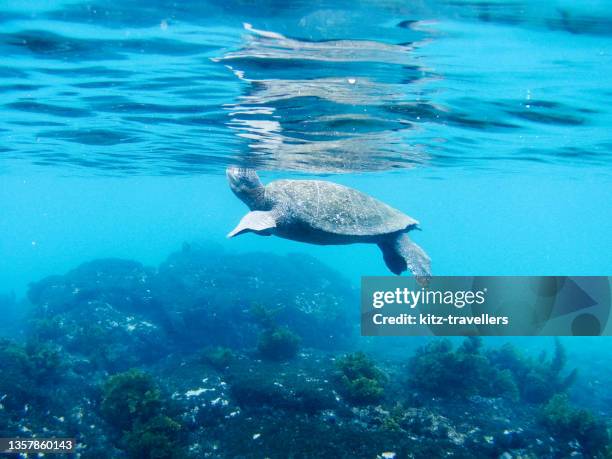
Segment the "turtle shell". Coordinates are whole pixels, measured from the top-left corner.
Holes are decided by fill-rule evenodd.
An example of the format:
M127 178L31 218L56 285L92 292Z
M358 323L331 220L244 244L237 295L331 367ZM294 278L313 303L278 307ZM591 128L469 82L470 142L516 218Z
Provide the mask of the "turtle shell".
M331 182L314 180L278 180L267 185L265 189L266 198L276 204L280 204L286 211L291 213L291 217L299 220L315 229L334 234L350 236L373 236L391 233L403 230L410 226L417 225L417 221L384 203L357 190Z

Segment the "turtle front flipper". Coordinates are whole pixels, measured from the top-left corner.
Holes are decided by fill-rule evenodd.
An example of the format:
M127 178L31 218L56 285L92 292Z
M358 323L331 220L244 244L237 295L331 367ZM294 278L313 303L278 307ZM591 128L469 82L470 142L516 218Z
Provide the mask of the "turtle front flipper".
M384 261L391 272L398 275L407 270L411 271L420 285L427 286L431 277L431 263L430 259L423 249L412 241L406 233L398 233L390 236L378 244L383 254Z
M253 211L246 214L239 223L227 236L229 238L248 232L254 232L261 235L268 235L272 234L272 230L276 227L276 219L274 213L270 211Z

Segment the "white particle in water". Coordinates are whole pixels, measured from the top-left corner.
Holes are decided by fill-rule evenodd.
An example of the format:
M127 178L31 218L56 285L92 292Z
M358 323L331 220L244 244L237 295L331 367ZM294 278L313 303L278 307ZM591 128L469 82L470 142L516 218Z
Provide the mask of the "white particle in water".
M188 397L192 397L201 395L203 393L210 391L214 391L214 389L202 388L196 388L198 389L188 390L185 394L185 396Z

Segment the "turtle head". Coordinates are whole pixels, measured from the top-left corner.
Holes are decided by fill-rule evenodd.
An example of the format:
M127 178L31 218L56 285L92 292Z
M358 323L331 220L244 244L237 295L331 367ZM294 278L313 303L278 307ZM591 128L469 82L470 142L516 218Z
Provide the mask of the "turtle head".
M246 204L252 210L261 210L264 204L264 187L255 170L246 168L228 167L226 173L230 187L234 194Z

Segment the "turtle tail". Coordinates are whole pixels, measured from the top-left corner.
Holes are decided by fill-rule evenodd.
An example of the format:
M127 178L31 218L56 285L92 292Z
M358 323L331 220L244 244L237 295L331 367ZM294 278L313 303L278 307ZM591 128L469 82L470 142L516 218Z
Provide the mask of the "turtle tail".
M407 270L413 274L420 285L427 286L431 277L431 262L429 256L425 253L421 247L416 244L408 237L406 232L394 234L386 238L378 244L383 254L384 261L391 272L398 275Z

